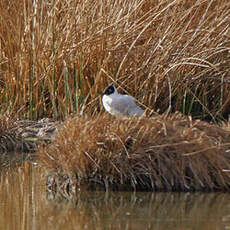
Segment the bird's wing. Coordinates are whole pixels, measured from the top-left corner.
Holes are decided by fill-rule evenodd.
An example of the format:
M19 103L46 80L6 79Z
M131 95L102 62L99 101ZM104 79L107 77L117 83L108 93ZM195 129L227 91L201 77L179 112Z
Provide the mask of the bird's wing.
M116 110L121 113L125 115L131 115L135 114L134 111L141 110L141 108L137 106L135 102L133 97L126 95L118 95L120 96L113 99L115 100L112 100L111 106Z

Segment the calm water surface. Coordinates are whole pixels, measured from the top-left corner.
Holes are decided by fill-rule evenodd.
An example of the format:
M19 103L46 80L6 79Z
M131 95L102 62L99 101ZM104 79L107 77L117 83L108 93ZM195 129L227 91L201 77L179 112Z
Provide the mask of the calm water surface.
M154 229L158 230L169 229L197 230L202 229L206 230L219 229L230 229L230 194L226 193L166 193L126 192L91 192L81 191L72 199L68 199L59 194L55 196L47 194L45 185L46 177L46 172L41 168L28 162L25 162L18 165L11 164L6 170L2 170L0 176L0 229L7 229L11 230L18 229L63 229L67 230L72 229L126 229Z

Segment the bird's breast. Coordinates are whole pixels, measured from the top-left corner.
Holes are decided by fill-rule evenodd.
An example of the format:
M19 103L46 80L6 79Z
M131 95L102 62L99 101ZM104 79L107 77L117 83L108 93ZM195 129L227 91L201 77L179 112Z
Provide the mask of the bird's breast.
M112 103L112 98L106 95L104 95L102 99L102 101L104 108L108 111L112 110L111 109L111 107L110 107Z

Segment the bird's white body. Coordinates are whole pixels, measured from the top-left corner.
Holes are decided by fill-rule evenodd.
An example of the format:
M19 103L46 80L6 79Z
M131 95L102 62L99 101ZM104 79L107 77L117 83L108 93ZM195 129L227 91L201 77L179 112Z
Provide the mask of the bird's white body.
M109 94L109 95L104 94L102 98L102 102L104 107L106 111L110 113L110 114L120 118L122 118L126 116L141 116L144 114L144 110L143 110L138 106L137 106L133 97L131 96L121 94L117 93L117 91L114 86L114 92Z

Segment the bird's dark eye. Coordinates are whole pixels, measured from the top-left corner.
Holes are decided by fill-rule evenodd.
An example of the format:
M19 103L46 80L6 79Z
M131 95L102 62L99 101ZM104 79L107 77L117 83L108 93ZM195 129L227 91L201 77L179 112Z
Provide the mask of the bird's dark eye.
M111 85L108 89L108 93L111 94L113 93L113 87Z
M105 89L104 93L105 95L109 95L114 93L115 90L113 86L109 86Z

